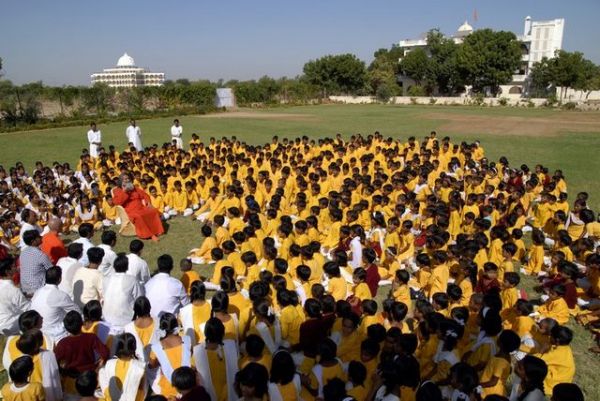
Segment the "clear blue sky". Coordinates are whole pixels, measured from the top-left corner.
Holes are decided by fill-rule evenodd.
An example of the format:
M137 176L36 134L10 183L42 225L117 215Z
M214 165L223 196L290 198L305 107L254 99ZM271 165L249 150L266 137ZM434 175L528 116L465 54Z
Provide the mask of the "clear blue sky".
M89 74L115 65L117 60L125 51L135 58L137 65L167 73L167 78L248 79L268 75L275 77L298 75L306 61L327 54L352 53L369 63L375 49L388 46L402 39L413 38L435 26L446 33L452 33L466 18L477 28L488 27L522 33L524 16L531 15L534 20L566 18L563 49L583 51L593 62L600 63L600 47L599 0L508 0L498 1L476 0L423 0L419 1L381 0L274 1L270 0L246 1L233 0L220 2L172 0L168 1L106 0L93 2L82 0L0 0L0 53L4 66L4 78L19 84L39 80L51 85L74 84L89 84ZM477 9L479 20L473 24L473 9Z

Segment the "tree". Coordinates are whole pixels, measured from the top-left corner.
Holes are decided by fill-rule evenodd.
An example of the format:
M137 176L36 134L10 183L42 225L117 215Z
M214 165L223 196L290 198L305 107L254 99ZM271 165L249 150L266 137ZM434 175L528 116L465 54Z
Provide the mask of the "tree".
M369 83L372 91L378 99L387 102L389 98L396 95L400 92L400 88L397 83L397 75L400 70L399 58L401 53L400 48L396 46L392 46L390 50L384 48L377 50L374 54L374 59L368 67Z
M320 88L323 98L335 93L346 94L357 94L364 91L367 81L367 72L365 63L352 54L342 54L340 55L328 55L315 60L311 60L304 65L303 70L308 82Z
M447 38L437 29L431 29L427 35L427 46L430 56L425 78L426 85L429 87L435 86L441 94L454 94L463 86L463 82L457 70L457 61L456 57L459 45L455 43L453 39Z
M0 78L2 75L1 70L2 72L2 58L0 58Z
M422 85L424 79L425 79L429 65L429 57L426 50L422 48L417 48L407 53L400 63L400 68L404 75L408 76L415 81L417 85Z
M499 92L499 86L511 82L513 74L520 64L521 60L521 46L514 33L503 31L494 31L490 29L482 29L474 32L466 37L462 45L458 48L457 57L457 69L466 84L472 85L474 92L482 92L487 86L494 96Z
M104 115L108 111L112 104L112 99L115 93L115 90L107 85L102 83L97 83L90 87L84 89L82 94L84 106L89 110L95 109L95 113L98 115Z
M532 91L534 94L545 93L550 87L561 87L561 92L559 97L562 101L566 95L566 88L572 88L589 92L597 87L597 83L598 67L584 57L583 53L579 52L568 52L560 49L552 59L544 58L539 62L535 63L531 72L530 76Z

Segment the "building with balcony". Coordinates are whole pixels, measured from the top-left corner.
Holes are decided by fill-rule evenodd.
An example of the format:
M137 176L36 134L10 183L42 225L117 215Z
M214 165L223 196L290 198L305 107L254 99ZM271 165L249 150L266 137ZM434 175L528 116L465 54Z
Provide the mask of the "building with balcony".
M136 66L133 58L126 53L119 58L116 67L104 69L102 73L95 73L91 75L91 81L92 85L99 83L104 83L111 87L119 88L123 88L143 86L159 86L163 85L165 78L165 74L161 72L151 72L144 68Z
M517 38L521 43L522 51L522 62L518 69L514 72L511 83L501 86L501 96L512 95L520 96L526 94L527 90L527 80L534 63L541 61L545 57L550 58L554 57L556 51L562 49L563 34L565 21L563 18L544 21L532 21L531 16L526 16L524 24L523 35L516 34ZM399 41L399 45L403 50L404 56L416 48L423 48L427 46L426 34L419 38L403 40ZM473 32L473 27L466 22L457 29L454 34L449 36L455 43L459 44L463 42L465 37ZM405 92L416 83L408 77L400 75L399 81Z

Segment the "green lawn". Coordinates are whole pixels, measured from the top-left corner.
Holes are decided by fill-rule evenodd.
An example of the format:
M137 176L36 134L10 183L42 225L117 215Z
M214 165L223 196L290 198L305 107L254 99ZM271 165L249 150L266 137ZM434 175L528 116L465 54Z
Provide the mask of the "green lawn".
M411 135L421 137L436 129L439 137L449 135L453 141L480 139L490 159L496 160L501 156L507 156L513 166L526 163L531 167L541 162L552 170L561 168L566 176L571 197L578 191L588 191L591 196L591 208L600 211L600 159L597 155L600 144L600 113L567 112L541 109L489 108L437 106L344 105L326 105L322 106L286 107L258 111L242 110L238 114L211 116L185 116L180 118L187 142L194 131L206 140L211 136L219 137L235 135L241 140L255 144L267 142L274 135L290 138L305 135L316 138L341 133L345 136L357 133L369 134L377 130L385 136L405 139ZM6 168L21 160L30 168L37 159L47 163L57 160L75 163L82 148L87 146L86 134L88 127L71 127L58 129L0 134L0 163ZM187 219L180 218L169 222L169 232L158 244L147 242L143 255L153 267L158 256L164 253L170 253L177 261L186 256L189 249L199 246L202 240L199 225ZM579 327L573 327L576 333L574 347L577 364L577 381L585 390L588 400L600 400L600 387L595 381L595 374L600 365L596 356L586 352L592 341L589 333ZM139 121L145 146L152 143L161 144L169 139L170 118ZM124 133L127 123L100 125L104 144L114 144L120 149L126 145ZM120 238L117 247L119 251L127 251L129 239ZM212 274L206 266L197 266L198 271L206 275ZM533 283L525 279L526 288L531 288ZM388 288L382 288L381 293L387 293Z

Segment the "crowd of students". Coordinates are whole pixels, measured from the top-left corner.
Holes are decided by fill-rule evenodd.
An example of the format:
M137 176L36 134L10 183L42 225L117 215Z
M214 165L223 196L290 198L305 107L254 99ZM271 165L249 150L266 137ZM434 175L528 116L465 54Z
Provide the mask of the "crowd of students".
M1 390L6 400L234 400L417 401L583 400L583 392L574 383L573 332L567 325L572 317L593 330L600 326L600 226L584 192L577 194L570 205L565 178L559 169L551 175L546 167L511 166L504 156L497 163L487 159L480 142L455 144L433 132L420 142L413 136L406 142L376 134L370 136L282 139L258 147L228 138L203 143L194 135L187 151L170 144L119 153L112 147L99 149L96 159L85 152L74 170L66 163L47 167L38 162L29 176L20 162L8 171L0 168L0 197L3 259L0 263L0 329L8 338L2 361L11 379ZM181 277L172 277L173 259L165 254L156 261L158 273L152 276L143 255L143 241L131 241L129 256L112 251L118 237L107 227L120 223L110 194L120 175L129 174L135 186L147 192L164 219L182 216L200 221L201 243L180 263ZM81 237L65 248L60 235L76 231ZM534 282L539 295L523 290L523 281ZM100 246L92 244L94 230L103 230ZM208 265L208 274L203 278L193 264ZM21 249L20 270L11 256Z

